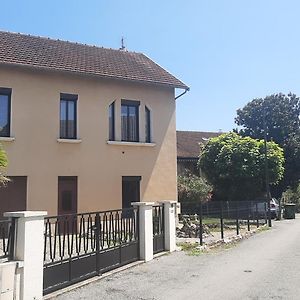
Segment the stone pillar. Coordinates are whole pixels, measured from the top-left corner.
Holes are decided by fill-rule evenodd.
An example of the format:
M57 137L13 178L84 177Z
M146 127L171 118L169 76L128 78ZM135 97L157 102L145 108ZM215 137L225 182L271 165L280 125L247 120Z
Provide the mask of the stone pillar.
M20 300L43 300L43 262L44 240L44 218L47 214L47 212L41 211L22 211L20 212L10 212L4 213L4 217L10 217L17 218L16 223L15 248L14 255L14 260L23 261L23 267L19 269L20 277Z
M139 212L139 236L140 254L140 258L144 260L145 262L149 261L153 259L153 215L152 211L154 203L152 202L134 202L132 204L134 207L138 207Z
M161 202L164 206L164 225L165 245L165 250L171 252L175 251L176 249L176 207L177 201L171 201L168 200Z

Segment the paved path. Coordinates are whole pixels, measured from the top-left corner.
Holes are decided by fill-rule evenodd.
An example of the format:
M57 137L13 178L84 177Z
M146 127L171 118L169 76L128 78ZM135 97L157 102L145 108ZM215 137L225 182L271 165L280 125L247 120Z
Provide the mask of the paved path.
M235 247L212 254L203 254L199 256L189 256L182 252L178 252L158 258L146 264L143 264L108 277L67 293L57 298L61 300L81 299L154 300L167 300L220 299L224 300L239 299L284 299L293 300L300 299L300 218L293 220L285 220L281 222L275 222L272 230L260 233L242 242Z

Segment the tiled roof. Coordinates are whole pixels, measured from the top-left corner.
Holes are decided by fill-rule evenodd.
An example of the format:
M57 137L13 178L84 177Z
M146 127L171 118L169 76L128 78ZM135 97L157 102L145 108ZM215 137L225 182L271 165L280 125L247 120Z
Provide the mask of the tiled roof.
M186 89L187 86L143 54L122 50L116 50L64 41L21 34L0 31L0 64L10 64L42 68L52 70L77 73L126 80L143 82L166 85L173 87Z
M208 140L213 137L216 137L222 134L222 132L207 132L185 131L178 131L176 132L177 136L177 157L180 158L198 158L200 153L200 149L199 144L203 144L207 143Z

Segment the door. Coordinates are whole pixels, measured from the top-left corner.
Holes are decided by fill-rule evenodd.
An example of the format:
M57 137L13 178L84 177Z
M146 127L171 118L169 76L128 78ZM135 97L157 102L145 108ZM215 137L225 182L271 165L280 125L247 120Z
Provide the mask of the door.
M77 212L77 177L71 176L62 176L58 177L58 215L72 214L76 214Z
M132 202L140 202L140 186L141 176L123 176L122 179L122 208L130 208Z
M4 186L0 186L0 218L2 218L4 212L15 211L22 211L26 210L27 188L27 177L25 176L12 176L8 178L10 178L10 182L9 182Z

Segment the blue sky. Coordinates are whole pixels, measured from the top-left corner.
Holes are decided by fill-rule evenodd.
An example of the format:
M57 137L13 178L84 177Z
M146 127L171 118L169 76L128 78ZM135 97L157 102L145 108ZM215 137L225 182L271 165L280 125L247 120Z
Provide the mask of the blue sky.
M254 98L280 92L288 93L290 91L300 95L300 0L191 0L187 1L179 0L126 0L93 0L89 1L63 0L42 1L32 0L23 1L9 0L1 0L0 29L74 41L113 48L119 48L122 35L129 50L143 52L191 87L190 92L177 101L177 129L182 130L215 131L222 130L227 131L233 128L236 109L241 107Z

